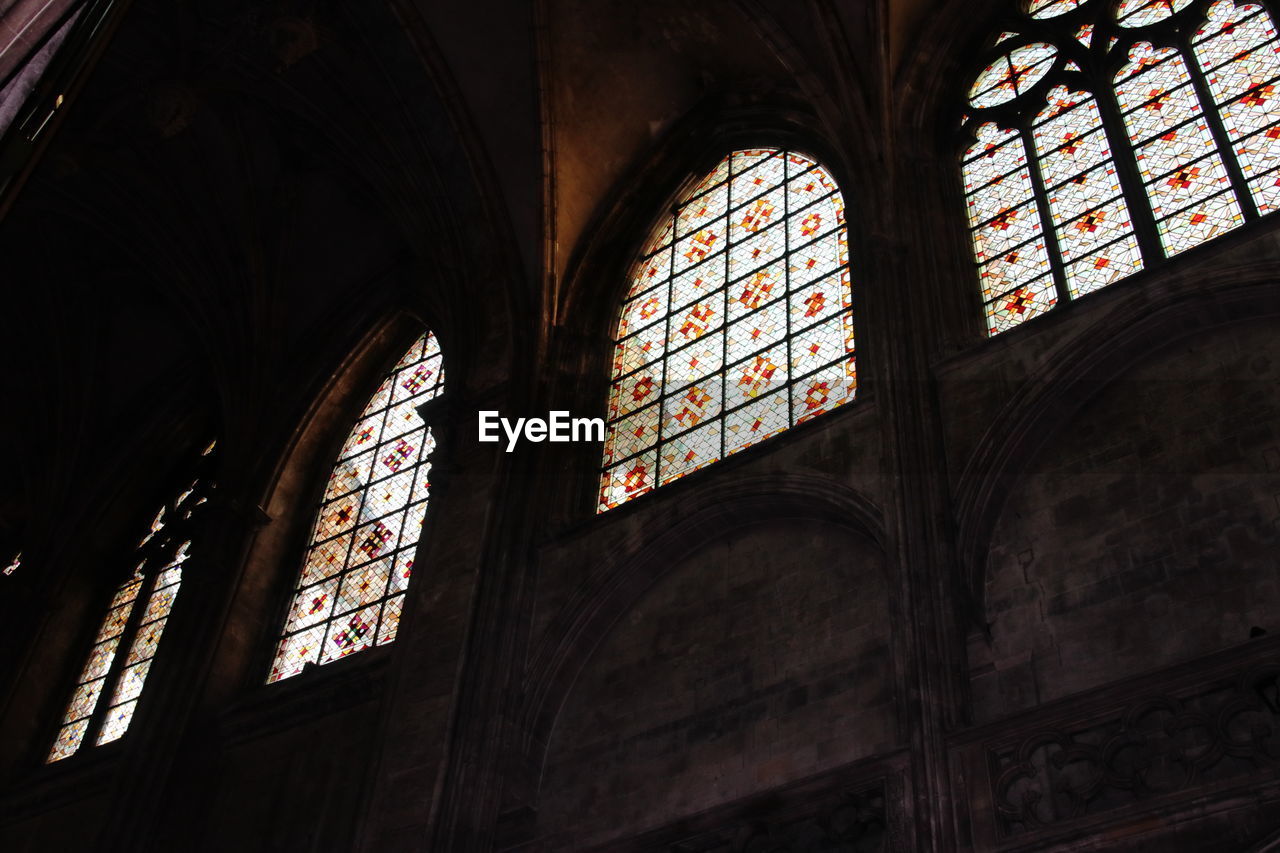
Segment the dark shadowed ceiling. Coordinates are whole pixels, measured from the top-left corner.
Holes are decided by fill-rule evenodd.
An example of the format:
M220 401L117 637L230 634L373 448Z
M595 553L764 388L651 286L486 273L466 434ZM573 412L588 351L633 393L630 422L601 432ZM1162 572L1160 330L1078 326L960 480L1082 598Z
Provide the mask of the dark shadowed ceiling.
M161 494L138 470L168 471L202 436L216 433L260 475L260 481L226 485L254 500L300 420L347 353L391 312L406 306L469 342L531 353L553 322L559 281L580 242L669 130L710 98L782 95L803 100L838 133L850 114L881 115L893 73L924 19L944 0L650 0L518 0L327 2L320 0L135 0L1 226L8 363L0 388L7 407L0 440L19 451L0 472L0 545L41 549L52 517L72 515L103 548Z

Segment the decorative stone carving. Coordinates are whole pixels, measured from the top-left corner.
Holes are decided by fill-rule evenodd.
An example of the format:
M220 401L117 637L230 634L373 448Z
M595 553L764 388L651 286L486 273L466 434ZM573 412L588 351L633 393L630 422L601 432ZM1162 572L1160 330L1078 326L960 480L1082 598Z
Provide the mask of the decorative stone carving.
M1125 806L1134 802L1280 766L1280 717L1264 703L1264 689L1280 675L1280 662L1252 668L1233 683L1220 684L1184 695L1162 695L1136 702L1111 718L1091 720L1069 730L1045 730L1028 736L1011 749L991 751L995 805L1002 833L1007 836Z

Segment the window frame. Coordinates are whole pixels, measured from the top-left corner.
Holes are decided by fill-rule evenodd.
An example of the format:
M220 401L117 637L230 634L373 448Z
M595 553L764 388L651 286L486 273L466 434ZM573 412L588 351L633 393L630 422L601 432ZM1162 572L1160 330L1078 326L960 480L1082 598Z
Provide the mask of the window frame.
M121 735L99 744L97 740L113 707L112 699L128 666L128 655L143 623L160 574L176 566L189 570L194 556L198 557L203 546L200 541L208 529L209 511L197 512L196 508L209 502L217 488L218 457L215 439L202 447L202 451L183 469L184 477L168 479L160 512L150 514L134 528L141 534L130 540L133 544L126 556L116 560L120 567L110 574L110 583L96 585L85 620L72 648L77 651L76 666L62 679L44 736L34 744L35 759L45 771L80 765L99 755L109 755L122 748L133 728L133 716ZM130 609L109 662L101 678L103 685L95 699L85 728L73 752L55 760L52 753L66 722L65 716L82 682L81 677L88 664L113 601L135 576L141 585L127 605ZM134 701L141 705L144 696L156 692L149 667L143 686ZM166 646L161 635L148 662L159 660ZM163 620L173 619L173 611L184 577ZM191 546L187 557L176 564L172 561L184 546ZM152 524L162 512L165 523L153 532ZM186 515L177 516L179 505Z
M859 316L863 315L863 297L852 272L855 258L866 257L861 233L851 227L850 212L853 208L847 187L852 183L840 167L840 158L827 146L805 134L765 131L725 134L713 144L703 144L699 155L689 159L694 165L681 171L674 190L661 196L657 213L643 220L633 219L627 229L623 252L611 266L609 277L614 283L608 292L603 310L608 312L598 327L606 330L598 335L603 356L597 361L600 380L593 395L592 410L599 411L607 425L625 420L625 415L611 420L609 415L612 387L617 380L613 375L614 351L619 340L617 333L626 303L633 298L629 294L633 277L641 262L654 253L645 251L665 224L677 216L682 205L690 201L685 196L700 183L712 175L718 165L737 151L771 149L780 157L795 154L803 157L828 174L845 204L844 241L846 260L829 273L813 280L819 281L846 273L850 276L851 300L849 306L834 313L833 318L849 313L856 335ZM665 440L661 437L651 448L605 464L603 447L594 443L589 445L593 475L584 492L581 505L585 523L605 517L615 518L632 510L639 499L658 492L670 494L681 489L681 483L692 478L702 483L705 470L726 470L728 464L755 457L760 446L776 449L783 434L797 435L814 421L827 422L827 417L845 410L854 411L863 409L869 396L869 386L864 372L858 372L856 394L844 403L820 413L825 417L813 416L799 420L793 419L790 400L787 405L789 426L781 428L774 434L728 455L723 455L664 484L657 482L644 492L608 508L601 508L603 476L608 469L649 452L657 454ZM706 421L723 421L726 414L750 406L750 402L731 410L723 409L723 401L719 413ZM770 346L787 345L793 336L788 310L788 333ZM848 355L820 367L818 371L841 367ZM727 292L742 276L730 281L726 280L717 292ZM774 263L784 263L793 250L788 246ZM786 304L790 296L790 290L770 303ZM681 239L673 235L671 241L659 246L657 251L666 246L674 247ZM759 353L754 351L732 363L736 366ZM697 427L683 431L674 437L678 439L695 431ZM660 361L665 375L668 354L664 353ZM835 228L815 238L814 242L837 232ZM662 394L655 403L660 407L670 394ZM772 226L785 228L786 215ZM717 330L726 333L730 324L726 320ZM717 374L727 374L722 351L722 364ZM676 315L677 311L668 311L661 323ZM788 388L793 384L788 360ZM865 345L867 335L859 333L858 338ZM860 348L865 362L866 347ZM726 185L732 176L727 175L724 180ZM725 441L721 433L722 453ZM786 187L787 177L779 187ZM863 406L851 405L862 401ZM727 262L727 248L723 253ZM726 207L726 218L731 211Z
M977 285L977 317L985 341L1017 333L1028 319L993 334L979 265L974 255L974 230L969 226L968 195L965 188L965 154L977 141L976 129L989 123L1016 131L1026 151L1035 205L1047 251L1055 303L1029 320L1060 313L1081 299L1166 269L1169 264L1186 262L1226 240L1256 231L1253 226L1276 211L1259 213L1248 180L1241 170L1234 145L1201 68L1192 42L1216 0L1192 0L1186 7L1160 22L1131 28L1119 25L1113 16L1118 0L1093 0L1060 15L1039 20L1022 11L1026 2L1013 3L985 28L984 49L979 51L960 80L956 101L961 122L952 147L971 279ZM1229 187L1211 196L1233 192L1243 216L1239 224L1180 251L1167 255L1141 170L1116 93L1116 77L1127 64L1134 45L1149 41L1156 49L1173 48L1188 66L1188 86L1198 99L1201 112L1178 123L1178 128L1203 117L1229 179ZM1049 92L1060 86L1087 94L1097 102L1101 123L1142 258L1142 268L1078 296L1071 295L1047 193L1032 130ZM992 107L977 109L970 104L969 89L986 66L1021 46L1044 42L1058 49L1049 70L1023 93ZM1260 6L1279 27L1278 5L1274 0L1238 0ZM1078 42L1073 34L1086 25L1093 25L1090 47ZM1103 251L1121 241L1123 236L1095 250ZM1025 281L1005 293L1033 283ZM1074 61L1080 70L1065 68ZM1002 40L1000 34L1015 34Z
M458 380L459 367L446 365L455 361L442 334L413 311L398 315L387 328L378 330L385 338L376 345L376 350L349 354L365 364L336 370L334 378L345 382L342 404L323 420L323 437L317 444L305 486L291 502L297 508L289 513L290 525L271 584L255 651L248 656L241 688L251 694L282 695L308 691L329 672L342 673L383 664L395 641L372 645L323 664L311 663L295 674L272 681L268 680L299 589L299 584L331 476L341 456L342 450L381 384L424 334L436 337L442 369L454 378L418 409L432 414L423 420L427 429L434 432L435 447L421 462L440 474L440 456L449 425L442 421L454 396L449 390ZM413 549L415 566L430 529L430 496L421 531ZM433 478L431 497L439 497L440 476ZM409 583L402 594L408 602ZM322 625L334 620L331 615Z

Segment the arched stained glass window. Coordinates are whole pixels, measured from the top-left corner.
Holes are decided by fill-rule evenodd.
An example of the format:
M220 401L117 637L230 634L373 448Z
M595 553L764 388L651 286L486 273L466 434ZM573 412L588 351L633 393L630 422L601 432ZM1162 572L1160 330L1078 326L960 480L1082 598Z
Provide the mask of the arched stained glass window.
M1210 240L1275 209L1280 200L1280 52L1269 2L1224 0L1031 0L1003 21L984 68L974 79L963 124L967 138L961 164L989 335L993 335Z
M206 472L160 509L136 548L136 568L115 592L69 702L47 761L52 762L70 757L87 743L100 745L120 739L128 730L182 581L183 566L190 556L192 525L213 486L207 475L215 446L211 444L203 451L200 467Z
M1280 193L1280 130L1276 123L1278 118L1277 89L1280 84L1280 47L1272 17L1257 3L1218 2L1209 7L1207 21L1192 38L1196 60L1207 81L1210 93L1259 213L1268 213L1276 209Z
M774 149L735 150L677 200L673 213L659 222L636 263L617 324L598 512L606 511L852 400L856 391L852 302L843 196L828 170L802 154Z
M318 510L295 593L267 682L273 682L299 674L309 664L324 664L395 639L429 496L429 455L436 444L418 409L439 395L445 386L442 358L435 336L426 332L385 376L345 441Z

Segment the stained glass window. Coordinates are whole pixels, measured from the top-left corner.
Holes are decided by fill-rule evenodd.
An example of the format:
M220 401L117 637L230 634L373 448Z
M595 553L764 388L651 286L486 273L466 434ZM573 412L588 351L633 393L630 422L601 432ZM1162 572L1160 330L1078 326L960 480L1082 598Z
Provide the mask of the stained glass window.
M856 390L855 353L844 199L828 170L802 154L774 149L750 149L732 152L676 202L674 213L658 224L635 265L617 325L598 511L603 512L853 400Z
M1021 4L1022 14L1039 22L1022 32L1005 26L992 43L995 56L975 77L963 120L966 141L960 163L988 329L991 336L1224 234L1280 205L1280 45L1270 13L1262 3L1227 0L1126 0L1110 3L1082 0L1033 0Z
M1272 18L1259 4L1222 1L1210 5L1206 22L1195 34L1192 41L1198 66L1204 75L1250 194L1260 213L1273 212L1280 200L1280 106L1276 102L1280 85L1280 44Z
M1171 17L1188 6L1193 0L1120 0L1116 7L1116 22L1125 27L1139 27L1160 22Z
M1058 51L1050 45L1039 43L1016 48L986 67L979 75L970 93L970 99L975 107L990 107L1006 102L1031 89L1050 69Z
M1087 0L1031 0L1028 9L1033 18L1050 18L1067 13L1082 5Z
M1117 74L1115 91L1166 255L1172 256L1242 223L1242 212L1190 76L1190 71L1180 52L1172 48L1158 49L1143 41L1132 48L1130 62Z
M158 510L135 549L135 569L114 592L67 707L47 761L54 762L70 757L88 743L100 745L120 739L128 730L181 584L183 567L190 555L192 525L214 484L204 475L181 490L177 496ZM199 467L207 474L215 447L212 443L204 450Z
M295 676L310 664L322 665L395 639L429 496L430 453L436 444L418 409L445 389L442 356L435 336L424 333L385 376L344 443L319 507L295 592L267 683Z
M1141 269L1143 262L1097 101L1086 92L1073 92L1063 85L1049 92L1046 107L1033 119L1032 134L1069 294L1073 298L1093 291Z
M988 124L978 129L978 141L966 153L963 166L970 222L989 325L994 333L1052 308L1056 300L1041 214L1035 198L1025 144L1020 134Z

